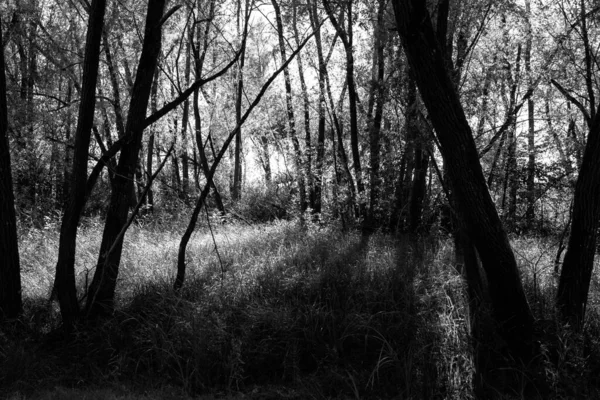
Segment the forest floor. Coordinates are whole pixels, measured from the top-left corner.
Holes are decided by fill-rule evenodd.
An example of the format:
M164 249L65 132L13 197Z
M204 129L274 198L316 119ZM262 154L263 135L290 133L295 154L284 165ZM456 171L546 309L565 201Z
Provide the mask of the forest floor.
M25 315L19 323L0 331L0 399L210 399L389 399L473 399L473 365L465 289L459 272L454 268L452 241L447 237L425 238L412 245L405 239L377 233L368 237L310 224L302 230L297 223L286 221L258 225L238 224L213 225L213 236L205 225L196 231L188 249L188 276L180 294L171 289L182 226L167 219L132 226L126 237L117 292L117 310L113 318L91 326L79 326L74 340L65 343L57 333L60 319L56 302L49 301L58 249L58 224L50 221L43 228L23 228L19 231ZM542 350L545 380L544 398L600 398L600 280L594 275L591 289L586 335L578 336L561 329L554 358ZM556 282L554 267L556 240L530 237L512 241L533 311L539 320L551 320ZM87 219L80 229L77 259L77 275L80 297L92 276L100 244L103 223L98 219ZM524 386L536 386L524 373L522 388L513 387L517 399Z

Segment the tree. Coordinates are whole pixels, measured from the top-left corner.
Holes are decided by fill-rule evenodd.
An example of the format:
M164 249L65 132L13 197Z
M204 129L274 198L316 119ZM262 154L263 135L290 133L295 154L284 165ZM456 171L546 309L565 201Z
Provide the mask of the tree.
M381 150L380 141L381 129L385 99L385 84L384 80L385 70L385 60L384 51L386 43L386 32L384 16L387 2L384 0L379 0L377 8L377 17L374 26L374 43L373 56L372 79L368 105L369 137L370 159L370 195L369 212L370 224L377 224L380 216L378 211L379 203L381 180L380 163L380 154Z
M294 152L294 161L296 168L297 181L300 201L300 211L303 212L307 207L305 182L302 161L303 157L296 131L296 127L294 111L292 99L292 91L289 71L287 68L283 70L284 76L286 103L286 108L288 120L288 130L293 144ZM275 12L276 24L278 36L279 50L282 62L284 62L287 58L284 36L283 25L280 7L277 0L271 0Z
M88 292L86 307L86 314L91 318L112 313L113 307L114 294L123 244L123 236L118 237L121 230L125 225L129 206L129 196L133 187L133 179L138 160L145 123L146 112L161 46L161 29L165 0L149 0L147 12L143 44L135 81L132 91L124 137L128 138L122 147L113 183L96 271Z
M364 216L365 212L364 200L361 198L365 190L362 177L362 171L359 146L358 127L357 93L354 75L353 33L352 29L353 21L353 7L352 0L348 1L346 7L347 7L348 29L344 30L333 13L328 0L323 0L324 7L342 42L344 47L346 58L346 82L348 86L349 107L350 117L350 133L352 157L356 182L357 193L358 197L359 214Z
M106 4L106 0L94 0L90 8L84 63L84 69L78 120L75 135L75 144L69 196L68 201L62 221L59 243L59 254L56 268L55 287L60 306L62 318L66 328L70 329L79 312L79 308L75 280L75 259L77 228L86 199L89 145L95 110L95 95L99 61L100 49Z
M583 115L588 125L587 141L583 155L574 193L571 229L567 248L561 272L557 294L557 304L562 320L577 329L582 329L584 321L590 283L593 270L596 250L597 233L600 223L600 166L598 160L600 156L600 104L596 106L594 86L595 82L594 73L595 56L590 43L587 21L588 16L585 6L585 1L581 0L579 10L580 32L584 47L584 56L585 86L587 91L588 107L573 97L557 82L553 80L554 85L566 96L568 100L577 106Z
M236 200L241 199L242 181L242 161L241 157L242 153L242 134L240 121L242 114L242 106L244 86L245 45L243 49L236 71L236 83L235 87L236 95L235 113L236 117L236 125L240 130L236 136L234 155L234 168L232 199ZM243 19L247 19L247 17L250 13L250 1L247 0L244 8L244 14L246 18L242 18L242 9L241 0L237 0L237 25L238 35L241 35L240 20ZM243 33L244 37L248 34L245 30ZM246 29L248 25L244 25L244 29Z
M7 134L8 126L6 92L6 86L4 48L0 49L0 248L3 260L0 266L0 319L17 317L21 312L22 308L20 266L18 248L11 163L8 138ZM2 28L0 20L0 44L2 44Z
M512 357L528 361L533 355L533 318L522 285L514 256L506 234L487 188L470 127L446 66L446 61L435 34L425 2L417 0L394 0L393 5L398 29L409 65L414 72L416 82L439 141L447 172L451 182L460 218L474 244L489 282L489 293L494 316L500 334L506 341Z

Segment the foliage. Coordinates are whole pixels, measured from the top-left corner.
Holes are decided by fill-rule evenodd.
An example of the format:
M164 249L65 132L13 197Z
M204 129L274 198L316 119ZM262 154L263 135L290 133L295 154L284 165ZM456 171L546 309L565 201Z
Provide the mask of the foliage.
M282 219L289 219L295 216L294 210L299 208L295 204L294 188L292 184L288 183L275 183L271 185L246 187L242 199L234 204L231 218L241 217L242 219L256 223L262 223Z

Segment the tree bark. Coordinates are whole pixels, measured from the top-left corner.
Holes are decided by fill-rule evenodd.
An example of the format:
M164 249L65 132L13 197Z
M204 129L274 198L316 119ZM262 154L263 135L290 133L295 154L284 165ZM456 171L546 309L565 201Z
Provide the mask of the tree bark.
M4 49L3 46L0 50L0 250L3 260L0 264L0 320L7 318L11 319L19 316L22 310L20 266L18 247L11 164L11 160L7 133L8 127ZM2 43L2 27L0 22L0 43Z
M124 143L118 163L106 219L98 261L94 277L88 291L86 310L89 319L112 313L114 306L114 296L123 242L123 237L118 238L120 232L126 222L129 202L129 195L133 186L133 178L139 155L143 133L145 116L161 45L161 21L166 0L149 0L148 5L143 45L131 98L126 126L125 135L129 140ZM109 248L114 250L108 253Z
M70 330L74 321L79 316L79 307L76 288L75 275L75 259L77 228L86 200L88 161L88 154L95 109L95 96L98 73L101 41L106 5L106 0L93 0L89 16L80 103L77 126L75 134L75 142L69 200L62 219L59 243L59 250L54 287L59 301L62 319L66 329Z
M524 293L515 258L510 246L508 239L486 185L473 137L458 96L446 67L443 54L437 41L425 3L418 0L394 0L393 4L399 33L410 66L414 72L416 82L436 132L454 191L460 217L478 253L490 284L490 298L499 332L506 342L512 357L523 360L530 360L533 355L533 317Z

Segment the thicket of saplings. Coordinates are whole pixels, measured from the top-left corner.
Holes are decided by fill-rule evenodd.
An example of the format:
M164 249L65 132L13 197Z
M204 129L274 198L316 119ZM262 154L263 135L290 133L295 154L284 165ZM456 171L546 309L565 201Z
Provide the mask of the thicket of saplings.
M179 240L187 222L184 202L165 197L157 203L154 213L138 220L127 233L117 291L117 310L112 318L91 325L78 326L74 340L64 341L60 332L60 318L56 302L49 301L58 249L59 218L47 218L41 226L34 226L21 217L19 229L25 314L19 322L0 331L0 395L31 399L182 398L201 395L231 398L283 399L368 398L468 399L473 397L473 348L479 345L469 337L470 321L464 281L455 267L452 239L440 228L420 237L418 243L382 232L364 236L354 229L343 231L335 220L317 222L308 217L301 227L290 190L249 189L224 222L209 211L188 248L188 275L183 291L176 293L171 289ZM524 366L520 386L511 388L514 399L538 394L540 398L597 398L600 394L600 331L598 278L593 277L585 334L579 335L549 322L543 325L538 377ZM558 235L511 238L532 307L539 320L552 321L557 277L554 270ZM86 284L92 279L104 221L100 215L84 217L78 236L77 269L78 292L84 298Z

